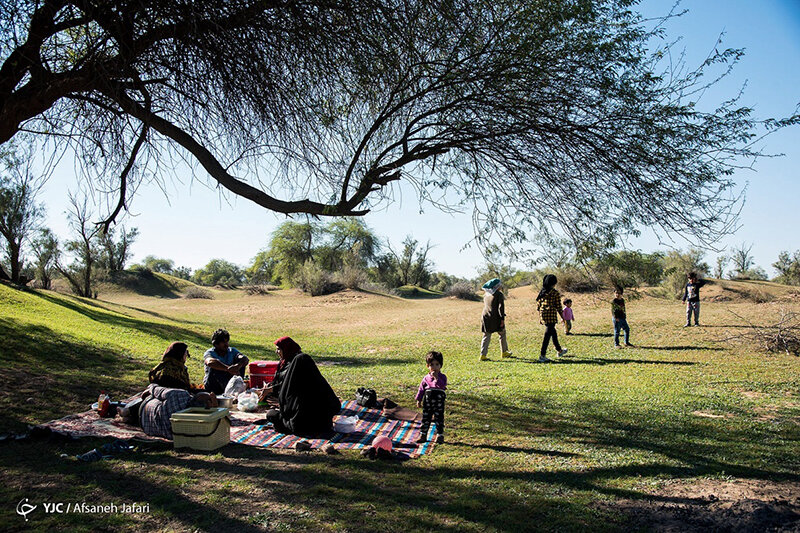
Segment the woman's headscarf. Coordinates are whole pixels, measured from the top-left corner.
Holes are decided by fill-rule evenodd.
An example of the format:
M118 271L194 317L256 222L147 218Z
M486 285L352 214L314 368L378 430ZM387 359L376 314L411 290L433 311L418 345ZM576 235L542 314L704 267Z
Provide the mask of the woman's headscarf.
M173 342L164 353L162 357L162 362L150 371L149 376L150 383L155 383L163 387L172 388L177 388L187 390L191 389L191 384L187 369L183 362L183 355L187 352L188 347L185 343L179 342Z
M276 340L274 343L277 347L281 349L281 359L279 365L279 369L284 368L295 356L301 352L301 348L290 336L285 336Z
M544 276L542 288L538 295L536 299L538 300L542 300L548 292L554 288L557 283L557 277L552 274L548 274Z
M182 342L173 342L164 353L162 357L162 361L169 359L173 359L182 362L183 356L188 350L188 345Z
M485 283L482 287L483 291L493 294L498 290L501 285L501 280L498 278L493 278Z

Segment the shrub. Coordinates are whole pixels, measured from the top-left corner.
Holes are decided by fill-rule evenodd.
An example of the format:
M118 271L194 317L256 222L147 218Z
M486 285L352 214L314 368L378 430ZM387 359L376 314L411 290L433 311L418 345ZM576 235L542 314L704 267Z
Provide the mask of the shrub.
M353 265L345 265L334 276L335 281L347 288L354 289L359 289L367 282L368 278L367 273L360 267Z
M446 295L465 300L480 300L480 296L476 292L475 287L469 283L465 282L457 282L450 287L446 292Z
M367 281L361 285L360 289L364 291L387 295L392 296L398 296L399 294L397 290L390 287L384 283L372 282Z
M209 290L196 286L188 288L184 294L184 298L191 299L214 299L213 294Z
M252 284L244 286L245 293L249 295L266 295L270 291L279 289L278 287L273 285L263 284Z
M331 275L315 263L311 261L307 261L299 270L296 275L296 286L302 290L314 296L329 294L340 290L344 287L339 283L333 281Z

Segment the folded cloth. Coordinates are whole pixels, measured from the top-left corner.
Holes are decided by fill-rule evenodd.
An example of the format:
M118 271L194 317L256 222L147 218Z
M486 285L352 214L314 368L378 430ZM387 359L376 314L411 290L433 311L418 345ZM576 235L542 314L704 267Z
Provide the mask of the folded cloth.
M378 399L378 404L383 406L382 415L389 419L411 422L421 420L421 414L418 412L411 409L400 406L388 398L384 398L379 400Z

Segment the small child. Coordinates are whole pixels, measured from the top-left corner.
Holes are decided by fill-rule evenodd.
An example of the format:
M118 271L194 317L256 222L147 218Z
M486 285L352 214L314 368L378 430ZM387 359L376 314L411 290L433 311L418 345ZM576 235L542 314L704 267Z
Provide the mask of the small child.
M562 317L564 323L565 331L565 335L570 335L572 325L572 321L574 321L574 316L573 311L571 307L572 303L572 299L566 299L563 301L564 307Z
M612 301L612 316L614 331L614 342L617 349L621 348L619 341L620 330L624 330L624 339L626 348L634 346L629 341L630 328L627 322L626 315L625 301L623 297L623 287L617 287L615 291L615 297Z
M423 443L427 441L427 436L432 420L436 423L437 436L436 443L444 443L444 409L446 396L447 376L440 371L443 365L443 355L436 351L431 351L426 354L426 365L429 372L422 380L416 396L417 407L423 408L422 422L420 428L420 436L416 442Z

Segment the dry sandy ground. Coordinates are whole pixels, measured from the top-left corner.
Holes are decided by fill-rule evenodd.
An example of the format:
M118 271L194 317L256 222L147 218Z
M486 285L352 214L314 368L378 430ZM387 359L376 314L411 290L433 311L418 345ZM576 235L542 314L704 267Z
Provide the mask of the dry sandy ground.
M645 500L622 500L601 505L606 508L619 511L630 518L630 528L669 533L711 531L754 532L800 532L800 483L739 479L721 481L704 479L689 482L675 480L660 488L649 492L652 498Z

